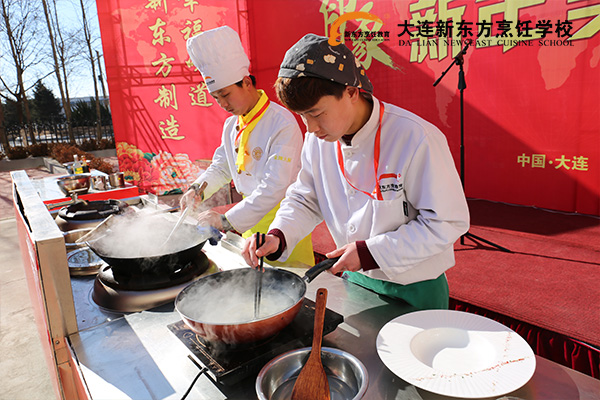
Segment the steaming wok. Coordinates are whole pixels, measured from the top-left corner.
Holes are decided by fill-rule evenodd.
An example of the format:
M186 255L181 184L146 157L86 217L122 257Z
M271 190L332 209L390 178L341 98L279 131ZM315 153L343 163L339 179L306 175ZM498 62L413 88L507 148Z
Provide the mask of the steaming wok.
M190 245L182 250L171 253L164 253L156 256L142 257L116 257L104 253L99 249L94 247L94 243L86 242L92 251L110 266L114 275L125 277L129 277L142 274L160 276L172 274L192 261L197 255L204 245L206 240L203 236L192 241Z
M115 277L130 277L142 274L146 275L163 276L172 274L195 259L202 248L206 240L220 238L220 234L216 229L208 227L201 227L185 222L178 229L181 235L166 246L162 246L175 222L174 220L164 216L168 222L164 222L163 216L138 216L127 215L125 216L114 216L111 222L103 227L85 242L91 250L110 266ZM152 227L143 232L129 234L127 230L139 221L135 220L146 218L160 218L150 221ZM147 238L151 238L156 245L148 247ZM118 244L125 245L117 248Z
M254 318L254 280L258 271L251 268L237 269L215 273L195 281L180 292L175 301L175 307L188 327L200 336L210 342L233 344L253 342L270 337L289 325L300 311L306 290L306 285L322 272L332 267L338 258L325 260L307 271L302 278L292 272L275 268L266 268L262 280L261 311L257 319Z

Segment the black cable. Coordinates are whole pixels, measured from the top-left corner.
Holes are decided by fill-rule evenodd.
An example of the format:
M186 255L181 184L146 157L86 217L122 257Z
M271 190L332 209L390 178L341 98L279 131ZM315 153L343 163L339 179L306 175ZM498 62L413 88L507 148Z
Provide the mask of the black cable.
M203 367L197 375L193 380L187 390L181 398L181 400L185 400L187 396L188 396L196 382L200 377L202 375L209 370L208 369L207 367ZM195 365L199 367L199 363L198 365L193 358L188 355L188 358L193 361Z

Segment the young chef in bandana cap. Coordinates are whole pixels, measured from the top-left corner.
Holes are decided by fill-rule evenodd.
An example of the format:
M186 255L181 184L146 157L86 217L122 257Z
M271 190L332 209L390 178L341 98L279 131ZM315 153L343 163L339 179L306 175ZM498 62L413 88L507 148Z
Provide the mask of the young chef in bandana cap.
M264 245L257 250L253 238L246 241L243 254L249 265L257 266L257 257L285 260L291 248L320 222L325 221L337 247L326 256L340 258L329 272L342 274L346 279L381 294L404 300L418 309L448 308L448 286L444 271L454 265L453 243L469 229L468 209L462 186L444 135L434 126L416 115L372 96L373 88L363 68L344 44L328 45L328 38L309 33L289 49L282 63L275 86L279 100L290 109L300 115L308 130L302 152L302 168L295 183L291 185L271 226Z
M187 49L192 61L201 73L210 93L221 107L232 114L224 123L221 144L216 150L210 165L196 180L182 198L181 203L183 207L208 198L233 179L236 188L244 199L222 215L211 210L200 213L198 219L221 230L235 230L249 236L254 232L266 232L284 195L287 188L295 179L300 168L300 155L302 144L302 134L292 113L283 107L269 100L264 91L256 89L254 77L249 74L249 61L237 33L231 27L224 26L198 34L187 41ZM307 233L298 243L288 263L297 261L310 265L314 264L311 236Z

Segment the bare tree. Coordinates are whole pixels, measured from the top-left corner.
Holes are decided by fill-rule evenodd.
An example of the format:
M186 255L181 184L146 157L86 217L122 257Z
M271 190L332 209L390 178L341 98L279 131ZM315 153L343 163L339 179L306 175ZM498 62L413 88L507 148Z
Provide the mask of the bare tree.
M96 60L98 64L98 69L99 71L98 78L101 84L103 96L106 99L108 99L105 86L103 77L102 66L100 60L101 56L99 52L97 50L96 52L97 56ZM106 104L109 108L110 110L110 104Z
M88 48L89 54L89 60L91 64L92 71L92 75L94 82L95 101L97 118L96 129L96 133L97 139L99 142L102 138L102 130L101 113L98 90L98 86L96 78L96 73L95 60L93 51L92 46L92 38L90 32L83 0L80 0L81 9L82 13L82 19L84 35L86 43Z
M55 18L53 19L46 0L42 0L48 31L54 63L54 71L57 81L66 118L68 135L71 143L76 143L71 120L71 110L70 99L68 95L68 91L66 69L64 55L64 44L61 33L59 21L56 12L56 4L54 1L54 14ZM56 44L55 37L55 31L59 42ZM64 79L61 75L61 69L64 74Z
M16 83L14 87L1 75L0 80L5 90L15 98L18 104L17 110L19 119L23 123L22 109L25 111L25 118L28 128L29 139L32 144L37 143L31 124L31 115L27 99L24 76L26 69L40 62L35 56L39 47L43 42L37 34L38 24L38 17L37 8L34 2L25 0L0 0L2 26L2 30L6 36L10 50L11 60L15 68ZM26 145L28 137L24 137Z

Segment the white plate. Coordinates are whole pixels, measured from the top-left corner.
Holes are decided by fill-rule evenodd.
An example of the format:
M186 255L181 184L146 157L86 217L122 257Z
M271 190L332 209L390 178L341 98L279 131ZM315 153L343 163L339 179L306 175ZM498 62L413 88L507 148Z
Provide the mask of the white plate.
M396 375L410 384L428 391L448 396L467 398L478 398L504 395L518 389L528 382L535 370L536 363L534 354L527 342L516 333L500 323L478 315L459 311L441 310L428 310L405 314L390 321L380 331L377 338L377 351L384 364Z

